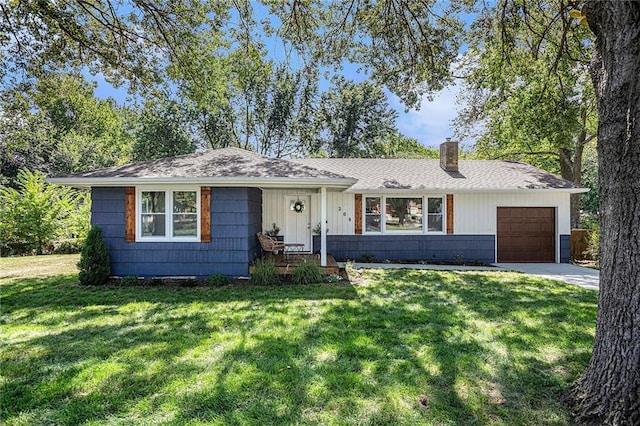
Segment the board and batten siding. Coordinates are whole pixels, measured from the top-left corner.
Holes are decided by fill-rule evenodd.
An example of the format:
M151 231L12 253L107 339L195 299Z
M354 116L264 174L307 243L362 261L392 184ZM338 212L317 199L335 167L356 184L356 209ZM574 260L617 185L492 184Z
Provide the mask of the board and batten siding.
M459 193L454 195L455 204L454 227L456 234L497 234L497 207L556 207L557 234L562 235L570 234L570 199L569 194L561 192L519 192L517 193Z
M265 189L262 193L262 210L263 232L271 229L273 222L279 227L281 236L285 231L286 211L287 207L285 200L286 196L306 195L310 196L311 229L315 228L320 221L320 194L314 191L269 189ZM350 193L327 191L327 223L328 235L352 235L354 232L354 195Z

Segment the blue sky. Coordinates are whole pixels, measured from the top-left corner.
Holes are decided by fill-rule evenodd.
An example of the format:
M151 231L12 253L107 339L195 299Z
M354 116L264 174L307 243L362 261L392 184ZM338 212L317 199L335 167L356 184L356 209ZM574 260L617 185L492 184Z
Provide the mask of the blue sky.
M457 86L453 86L440 92L430 101L424 96L420 110L411 110L405 114L404 107L394 95L390 95L390 105L399 112L399 117L396 125L400 131L407 136L412 137L419 141L421 144L435 148L448 137L453 137L453 131L452 120L457 116L456 105L456 97L459 90Z

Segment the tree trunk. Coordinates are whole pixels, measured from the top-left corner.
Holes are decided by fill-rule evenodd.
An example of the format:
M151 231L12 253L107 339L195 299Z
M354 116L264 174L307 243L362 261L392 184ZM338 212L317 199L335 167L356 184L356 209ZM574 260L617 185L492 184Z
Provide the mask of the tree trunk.
M572 387L566 400L578 424L640 425L640 80L640 2L614 0L610 1L587 1L587 17L590 27L596 36L596 55L592 64L592 76L597 95L599 116L598 145L600 189L601 258L600 287L595 342L591 360L586 372Z

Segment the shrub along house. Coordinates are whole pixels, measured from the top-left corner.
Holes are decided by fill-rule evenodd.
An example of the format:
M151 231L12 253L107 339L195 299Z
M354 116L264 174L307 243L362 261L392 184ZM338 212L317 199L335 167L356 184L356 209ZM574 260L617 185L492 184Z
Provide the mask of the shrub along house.
M272 159L235 147L102 169L48 179L52 183L92 189L92 223L101 226L110 251L113 275L122 276L208 276L214 274L246 277L250 263L261 253L256 233L277 225L285 242L298 244L303 251L319 252L324 266L329 252L338 260L367 258L397 260L507 262L569 262L569 194L587 191L570 182L523 163L507 161L458 161L458 143L446 142L441 145L441 160L367 159Z

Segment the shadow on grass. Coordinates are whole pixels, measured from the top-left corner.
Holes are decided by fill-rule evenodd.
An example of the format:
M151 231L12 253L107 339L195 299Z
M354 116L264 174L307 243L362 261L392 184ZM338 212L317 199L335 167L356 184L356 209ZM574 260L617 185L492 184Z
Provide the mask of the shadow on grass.
M298 423L393 424L437 423L441 424L532 423L537 417L544 423L567 423L566 414L557 401L557 394L586 366L595 316L595 293L538 282L513 275L438 273L419 271L368 272L361 284L234 288L82 288L57 279L17 283L3 287L2 321L16 327L9 337L10 350L2 354L2 370L7 378L0 389L3 419L16 422L18 418L66 423L104 420L133 419L140 423L184 423L195 420L235 423L285 424Z

